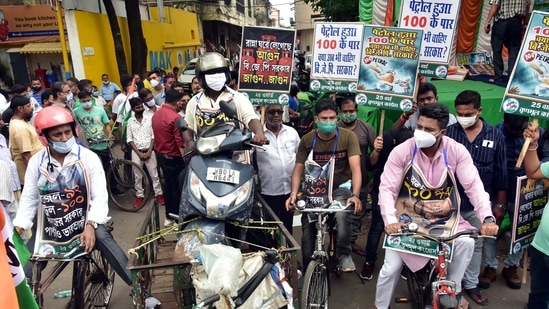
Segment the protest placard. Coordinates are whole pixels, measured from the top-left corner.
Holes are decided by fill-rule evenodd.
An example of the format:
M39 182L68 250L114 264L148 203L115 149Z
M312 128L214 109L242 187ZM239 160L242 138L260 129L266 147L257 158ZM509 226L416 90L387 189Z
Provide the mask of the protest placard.
M418 29L423 30L423 42L420 54L420 62L419 75L441 78L445 78L448 72L448 66L450 59L452 46L454 39L459 11L460 1L450 0L435 0L431 1L421 0L402 0L399 24L401 28Z
M329 92L352 93L356 91L360 62L364 23L335 23L315 22L313 59L310 73L311 79L310 86L310 90L314 92Z
M356 102L360 105L367 105L387 109L411 111L415 94L417 73L419 61L419 55L421 46L422 30L375 26L365 26L359 76L357 90Z
M502 110L506 113L510 113L522 115L530 117L549 119L549 14L542 12L536 11L532 13L523 43L509 81L502 104Z
M252 103L256 105L281 104L288 104L289 97L288 95L291 83L293 58L293 53L295 38L295 30L291 29L271 28L262 27L244 26L243 28L239 72L239 80L238 87L239 91L247 95Z
M515 210L514 214L511 245L509 253L512 254L523 252L531 243L540 223L543 212L548 199L549 187L549 180L545 179L541 180L535 180L529 179L525 176L517 177L517 182L515 206Z

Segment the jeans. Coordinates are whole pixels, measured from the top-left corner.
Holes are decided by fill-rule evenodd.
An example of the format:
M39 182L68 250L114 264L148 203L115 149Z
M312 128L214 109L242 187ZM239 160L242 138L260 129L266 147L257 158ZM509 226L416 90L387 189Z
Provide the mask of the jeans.
M262 196L265 200L269 206L282 222L291 235L293 232L293 212L287 211L285 207L285 201L289 198L290 194L273 196L271 195L266 195L262 194Z
M103 256L113 268L120 277L127 285L131 285L132 283L130 272L126 267L128 263L128 259L125 253L114 239L111 233L106 229L104 225L99 225L95 231L95 235L96 239L95 248L99 250ZM32 269L33 263L28 262L24 267L24 271L27 278L32 278ZM34 252L34 246L36 234L35 232L26 245L31 252ZM46 267L47 263L46 261L41 261L39 265L42 271Z
M164 189L163 189L165 201L165 212L166 218L173 220L169 214L173 214L179 217L179 207L181 196L181 187L179 183L179 176L184 168L184 162L182 157L172 157L157 153L157 159L159 164L163 171L164 177Z
M142 161L134 151L132 151L132 161L142 168L144 164L149 172L149 174L151 179L153 183L153 189L156 197L163 194L157 168L157 161L156 156L154 152L151 153L151 157L146 161ZM144 196L144 191L142 179L142 176L147 177L147 176L140 173L134 171L135 182L136 196L143 198Z
M498 267L498 259L496 258L497 250L497 240L490 238L485 238L483 241L483 265L486 266L497 269ZM515 266L519 266L523 253L521 251L520 253L508 254L504 262L504 267ZM514 201L507 202L507 212L509 213L509 217L513 218L515 205ZM511 219L511 228L515 228L512 226L513 220Z
M479 281L480 267L482 259L483 238L479 238L475 240L475 245L472 258L465 272L463 279L463 289L472 289L476 287ZM461 216L473 226L478 230L482 224L480 220L476 215L474 211L461 212Z
M381 217L380 207L378 203L378 194L372 194L372 219L370 229L368 233L366 246L365 249L366 262L372 265L374 265L377 259L377 251L382 234L384 230L384 224L382 216Z
M502 79L504 67L502 53L504 44L507 48L509 53L508 58L508 70L509 74L513 70L519 51L521 45L522 29L522 25L521 21L522 17L517 15L517 16L507 19L500 19L493 24L491 31L491 45L493 52L493 61L495 73L494 79Z
M527 308L530 309L545 309L549 308L549 285L545 282L547 274L549 273L549 256L541 252L531 245L528 249L529 250L530 262L531 290L529 296Z
M334 214L336 222L337 235L336 246L336 252L338 256L351 255L351 243L350 239L351 231L351 217L349 213L343 212L338 212ZM303 269L305 269L310 261L314 252L316 244L316 235L317 231L315 222L310 223L307 214L303 214L301 219L302 223L302 251Z

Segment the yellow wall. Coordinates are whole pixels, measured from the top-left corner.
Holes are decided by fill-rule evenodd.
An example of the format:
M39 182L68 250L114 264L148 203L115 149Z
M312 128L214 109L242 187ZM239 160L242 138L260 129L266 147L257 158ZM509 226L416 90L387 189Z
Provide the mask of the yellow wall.
M183 67L188 60L194 58L200 45L197 18L195 14L172 8L165 8L166 23L161 23L154 21L143 21L142 26L148 49L147 64L147 71L157 66L170 72L174 66ZM120 77L116 65L113 41L107 15L80 11L76 11L75 15L81 48L88 47L94 47L94 56L82 56L85 78L91 79L99 87L101 74L107 73L111 80L119 84ZM129 35L126 18L119 18L118 22L120 27L129 70L131 70L131 59ZM151 8L151 19L158 20L156 8Z

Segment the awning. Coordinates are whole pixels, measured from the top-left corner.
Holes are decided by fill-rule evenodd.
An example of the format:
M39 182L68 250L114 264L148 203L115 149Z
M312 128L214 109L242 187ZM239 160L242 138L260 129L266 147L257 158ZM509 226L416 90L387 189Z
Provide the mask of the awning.
M23 46L23 47L20 52L23 54L27 54L48 53L62 53L62 49L61 44L60 42L41 42L37 43L29 43ZM68 43L67 45L67 49L69 49Z

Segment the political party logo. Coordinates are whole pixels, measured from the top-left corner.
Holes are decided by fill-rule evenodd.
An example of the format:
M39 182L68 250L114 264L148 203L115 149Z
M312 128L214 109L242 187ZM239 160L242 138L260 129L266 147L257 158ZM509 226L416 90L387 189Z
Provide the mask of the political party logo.
M313 91L319 91L321 89L321 85L320 81L316 80L312 80L310 83L310 89Z
M241 92L248 100L249 98L249 96L247 92Z
M406 112L412 110L413 104L413 102L409 99L403 99L402 101L401 99L399 106L402 111Z
M513 113L517 111L519 108L520 106L519 101L513 98L509 98L504 101L503 104L502 108L505 113Z
M518 243L516 243L513 247L513 253L517 253L521 252L521 245L519 241Z
M279 104L283 105L287 105L289 101L289 96L286 94L281 94L278 98L278 100Z
M361 93L356 96L355 100L358 105L366 105L368 101L368 99L366 95L362 93Z
M353 93L356 92L357 88L357 83L355 82L350 82L348 86L348 91Z
M438 77L446 77L448 71L446 66L438 66L435 71L435 75Z

